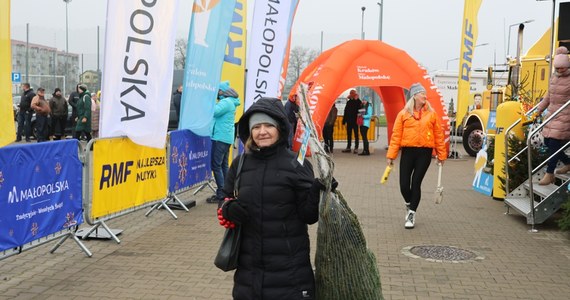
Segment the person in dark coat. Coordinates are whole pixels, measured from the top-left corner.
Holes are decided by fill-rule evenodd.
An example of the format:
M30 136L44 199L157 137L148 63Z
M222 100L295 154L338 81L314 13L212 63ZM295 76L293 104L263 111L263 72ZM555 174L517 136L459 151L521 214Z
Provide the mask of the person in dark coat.
M326 153L333 153L334 143L334 126L336 122L338 111L336 107L336 103L334 101L330 110L324 125L323 129L323 133L322 133L325 146L324 148Z
M79 94L80 96L79 88L79 84L77 84L75 89L76 90L71 93L70 94L68 100L69 105L72 107L72 114L71 119L72 125L71 123L72 132L72 136L75 136L75 130L77 122L76 123L77 115L77 104L79 100Z
M289 148L290 147L291 148L293 144L293 139L295 135L297 125L297 121L298 119L297 115L299 112L299 103L298 96L294 93L288 100L285 105L285 109L287 116L288 121L291 125L291 129L288 135Z
M92 139L91 132L91 98L90 93L87 88L83 83L78 86L78 91L81 92L79 96L79 100L77 103L77 116L76 123L74 139L79 139L84 132L88 143Z
M60 140L62 137L65 138L65 131L68 114L68 107L66 99L62 95L60 88L56 88L49 102L51 110L52 125L54 137L54 140Z
M181 99L183 86L181 85L179 85L177 89L173 92L172 97L172 103L175 109L176 113L176 118L178 121L179 122L180 117Z
M290 126L282 102L275 98L261 98L250 107L241 118L238 125L239 136L246 148L246 152L241 171L238 192L238 199L232 200L239 156L235 158L227 174L223 190L226 199L221 206L222 217L242 226L238 266L234 276L233 299L315 299L315 281L310 259L310 245L307 224L317 223L320 192L324 187L319 180L315 179L311 163L306 160L301 165L297 160L297 155L287 148Z
M352 134L354 133L354 142L355 147L353 153L357 154L359 146L359 125L357 124L357 120L358 110L361 108L362 104L355 89L351 90L344 110L342 124L346 126L347 134L347 147L341 152L346 153L350 153L351 151Z
M19 108L17 116L17 121L18 125L16 142L22 141L22 136L25 135L25 141L30 142L30 138L32 134L32 129L31 122L33 111L31 108L31 104L32 100L36 95L31 87L29 83L24 83L22 86L23 93L21 97L20 102L18 106Z

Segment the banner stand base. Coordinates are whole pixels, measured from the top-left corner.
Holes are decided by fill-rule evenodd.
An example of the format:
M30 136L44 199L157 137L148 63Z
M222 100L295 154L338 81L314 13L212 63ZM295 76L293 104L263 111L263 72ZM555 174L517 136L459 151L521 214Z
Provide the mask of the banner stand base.
M75 233L76 237L78 237L82 239L113 239L113 236L106 231L104 230L97 230L91 233L87 233L88 229L89 228L83 228L85 229L80 229ZM121 234L123 230L121 229L111 229L112 234L116 236L117 235ZM88 234L87 236L85 235Z
M188 207L194 207L196 204L194 200L189 200L185 203L180 200L174 193L171 193L163 200L158 203L154 204L145 214L147 218L154 210L165 209L169 212L174 219L178 219L176 215L172 210L173 209L189 211ZM171 201L174 203L169 203Z
M171 209L180 210L184 210L188 211L188 209L196 206L196 201L194 200L189 200L185 202L183 202L183 205L181 205L177 203L171 203L167 204Z
M68 233L59 240L58 242L49 252L53 254L70 236L88 257L92 257L92 253L89 250L79 239L74 233ZM77 230L76 233L77 235Z
M216 190L211 183L213 180L211 177L210 179L199 187L193 192L193 195L195 195L199 192L206 187L209 187L215 194Z
M169 200L173 202L170 203L166 202L167 206L171 208L172 209L189 211L189 208L196 206L196 201L194 200L189 200L183 201L178 198L176 194L172 194ZM163 207L158 207L161 208Z
M117 243L121 243L117 236L122 233L123 229L110 229L104 221L99 221L92 227L88 229L82 229L78 230L75 234L77 237L81 237L81 239L93 238L102 239L114 239ZM104 230L98 230L101 225Z

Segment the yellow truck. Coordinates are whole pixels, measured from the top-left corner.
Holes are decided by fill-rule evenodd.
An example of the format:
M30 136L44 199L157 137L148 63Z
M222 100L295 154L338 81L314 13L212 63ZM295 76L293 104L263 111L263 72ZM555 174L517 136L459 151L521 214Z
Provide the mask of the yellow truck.
M466 115L463 121L463 134L462 139L465 150L470 156L476 156L477 152L482 148L486 134L493 134L492 129L489 133L488 127L490 115L492 117L498 105L505 101L513 100L521 102L525 107L525 111L534 106L546 93L548 89L549 75L549 60L551 32L549 28L543 35L529 50L523 57L518 53L517 58L508 59L508 83L505 87L493 85L493 71L490 67L487 73L488 77L488 81L487 90L482 92L482 107L471 111ZM519 31L519 36L522 36L522 25Z

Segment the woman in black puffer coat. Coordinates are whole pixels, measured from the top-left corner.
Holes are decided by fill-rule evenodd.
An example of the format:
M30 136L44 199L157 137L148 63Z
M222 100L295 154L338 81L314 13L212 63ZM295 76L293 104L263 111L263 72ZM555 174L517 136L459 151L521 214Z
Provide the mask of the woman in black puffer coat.
M267 299L271 300L288 299L315 299L315 289L314 276L310 260L310 244L307 224L312 224L318 221L318 207L320 190L325 188L314 176L311 164L306 159L302 166L296 159L296 154L288 149L287 139L290 128L282 102L274 98L261 98L246 111L239 121L238 130L240 138L247 147L240 177L237 200L227 201L222 205L222 214L225 218L242 226L242 236L238 267L234 276L233 299ZM233 162L227 174L223 190L226 197L232 197L239 156Z

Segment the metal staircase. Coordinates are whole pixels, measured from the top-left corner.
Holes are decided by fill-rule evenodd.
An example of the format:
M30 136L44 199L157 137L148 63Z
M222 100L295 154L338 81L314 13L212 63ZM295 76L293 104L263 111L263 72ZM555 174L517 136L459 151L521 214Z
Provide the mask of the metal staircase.
M562 204L570 199L570 178L569 174L555 174L556 179L554 183L549 185L543 186L538 185L538 181L545 175L545 166L550 158L566 148L570 145L570 141L565 144L560 150L540 163L538 166L533 169L532 162L531 140L533 136L539 133L543 126L549 122L562 111L570 105L570 101L567 101L562 107L555 112L538 127L528 133L527 144L525 148L510 158L508 156L508 138L505 139L505 152L506 160L505 169L506 181L505 188L508 193L509 187L508 165L519 159L520 155L526 152L528 161L528 179L519 186L512 190L506 197L504 201L508 215L511 209L526 217L527 224L531 225L531 231L536 232L534 226L542 223L559 210ZM505 135L507 137L509 133L520 121L519 119L506 130ZM528 112L527 116L536 111L536 106Z

